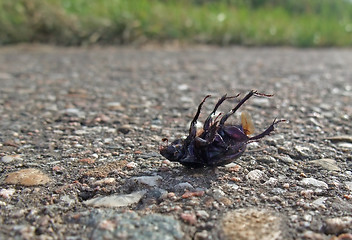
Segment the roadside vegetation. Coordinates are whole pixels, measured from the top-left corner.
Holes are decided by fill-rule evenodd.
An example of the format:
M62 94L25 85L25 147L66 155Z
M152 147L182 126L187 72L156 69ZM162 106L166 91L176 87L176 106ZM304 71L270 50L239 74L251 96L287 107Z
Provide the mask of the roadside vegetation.
M202 0L98 0L94 1L80 0L0 0L0 45L24 42L41 42L65 45L110 44L143 44L149 42L163 42L174 41L223 45L270 46L282 45L304 47L352 46L352 2L345 0Z

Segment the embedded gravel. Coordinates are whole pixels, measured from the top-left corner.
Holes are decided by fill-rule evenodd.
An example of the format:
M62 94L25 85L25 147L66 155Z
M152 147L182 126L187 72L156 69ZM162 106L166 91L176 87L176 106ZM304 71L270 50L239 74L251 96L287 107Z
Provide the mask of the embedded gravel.
M46 46L21 45L0 48L0 239L248 239L352 239L352 49L340 49L243 48L239 47L222 48L202 46L174 47L145 47L140 49L117 47L67 48ZM245 94L252 89L275 95L270 98L252 98L242 108L251 113L257 134L262 131L276 118L288 120L277 125L275 132L258 142L251 143L243 156L227 166L214 168L189 169L163 158L157 151L164 137L170 140L186 136L190 122L200 101L208 94L213 95L204 105L201 120L211 111L218 98L225 94ZM220 111L227 111L236 103L227 101ZM235 123L239 121L239 115L230 118Z

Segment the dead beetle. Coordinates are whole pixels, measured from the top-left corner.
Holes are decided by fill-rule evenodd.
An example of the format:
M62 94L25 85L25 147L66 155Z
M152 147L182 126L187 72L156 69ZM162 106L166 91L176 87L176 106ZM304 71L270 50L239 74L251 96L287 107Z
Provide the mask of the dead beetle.
M227 97L226 94L219 99L213 110L204 122L203 129L198 133L195 125L200 114L201 108L205 101L211 95L207 95L199 105L196 113L190 125L189 134L186 139L178 139L169 144L167 139L162 139L167 144L159 147L161 155L171 161L178 162L188 167L197 168L207 166L217 166L226 165L242 155L246 149L246 145L251 142L260 139L269 134L274 130L274 125L284 120L274 120L270 126L263 132L253 137L248 136L253 133L254 129L250 116L244 112L241 113L241 125L224 125L228 118L232 115L252 96L271 97L272 95L263 94L256 91L252 90L232 109L220 118L221 114L213 118L219 106L226 100L238 97L240 95Z

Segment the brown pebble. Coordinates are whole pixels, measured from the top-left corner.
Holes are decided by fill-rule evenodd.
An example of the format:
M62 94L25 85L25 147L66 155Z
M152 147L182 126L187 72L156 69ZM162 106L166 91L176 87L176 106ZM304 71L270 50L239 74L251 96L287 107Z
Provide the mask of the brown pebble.
M226 197L220 197L222 198L218 199L218 201L226 206L231 206L233 202L232 201L232 200Z
M222 221L221 225L222 231L224 235L222 239L231 240L229 239L244 240L276 240L283 239L281 227L282 219L271 212L267 210L262 209L237 209L237 210L229 212L225 215Z
M197 218L195 214L189 213L180 213L182 214L180 216L182 220L186 223L187 223L191 225L195 225L197 222Z
M92 164L96 161L94 159L88 158L85 158L78 160L82 163Z
M32 168L27 168L29 169L24 169L8 174L5 180L5 183L10 184L14 184L28 186L43 185L49 182L50 178L40 170Z
M352 240L352 234L348 233L343 233L336 237L334 237L330 240Z
M198 191L194 192L186 191L182 196L182 198L189 198L194 196L195 197L200 197L204 195L204 191Z

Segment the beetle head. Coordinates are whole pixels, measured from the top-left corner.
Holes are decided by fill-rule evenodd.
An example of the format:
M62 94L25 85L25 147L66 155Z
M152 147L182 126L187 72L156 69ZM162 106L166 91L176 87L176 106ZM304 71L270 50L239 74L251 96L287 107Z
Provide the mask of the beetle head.
M167 139L163 139L164 142L166 142L166 145L162 146L160 146L160 154L166 158L171 161L178 161L183 157L184 153L183 140L179 139L176 140L169 144Z

